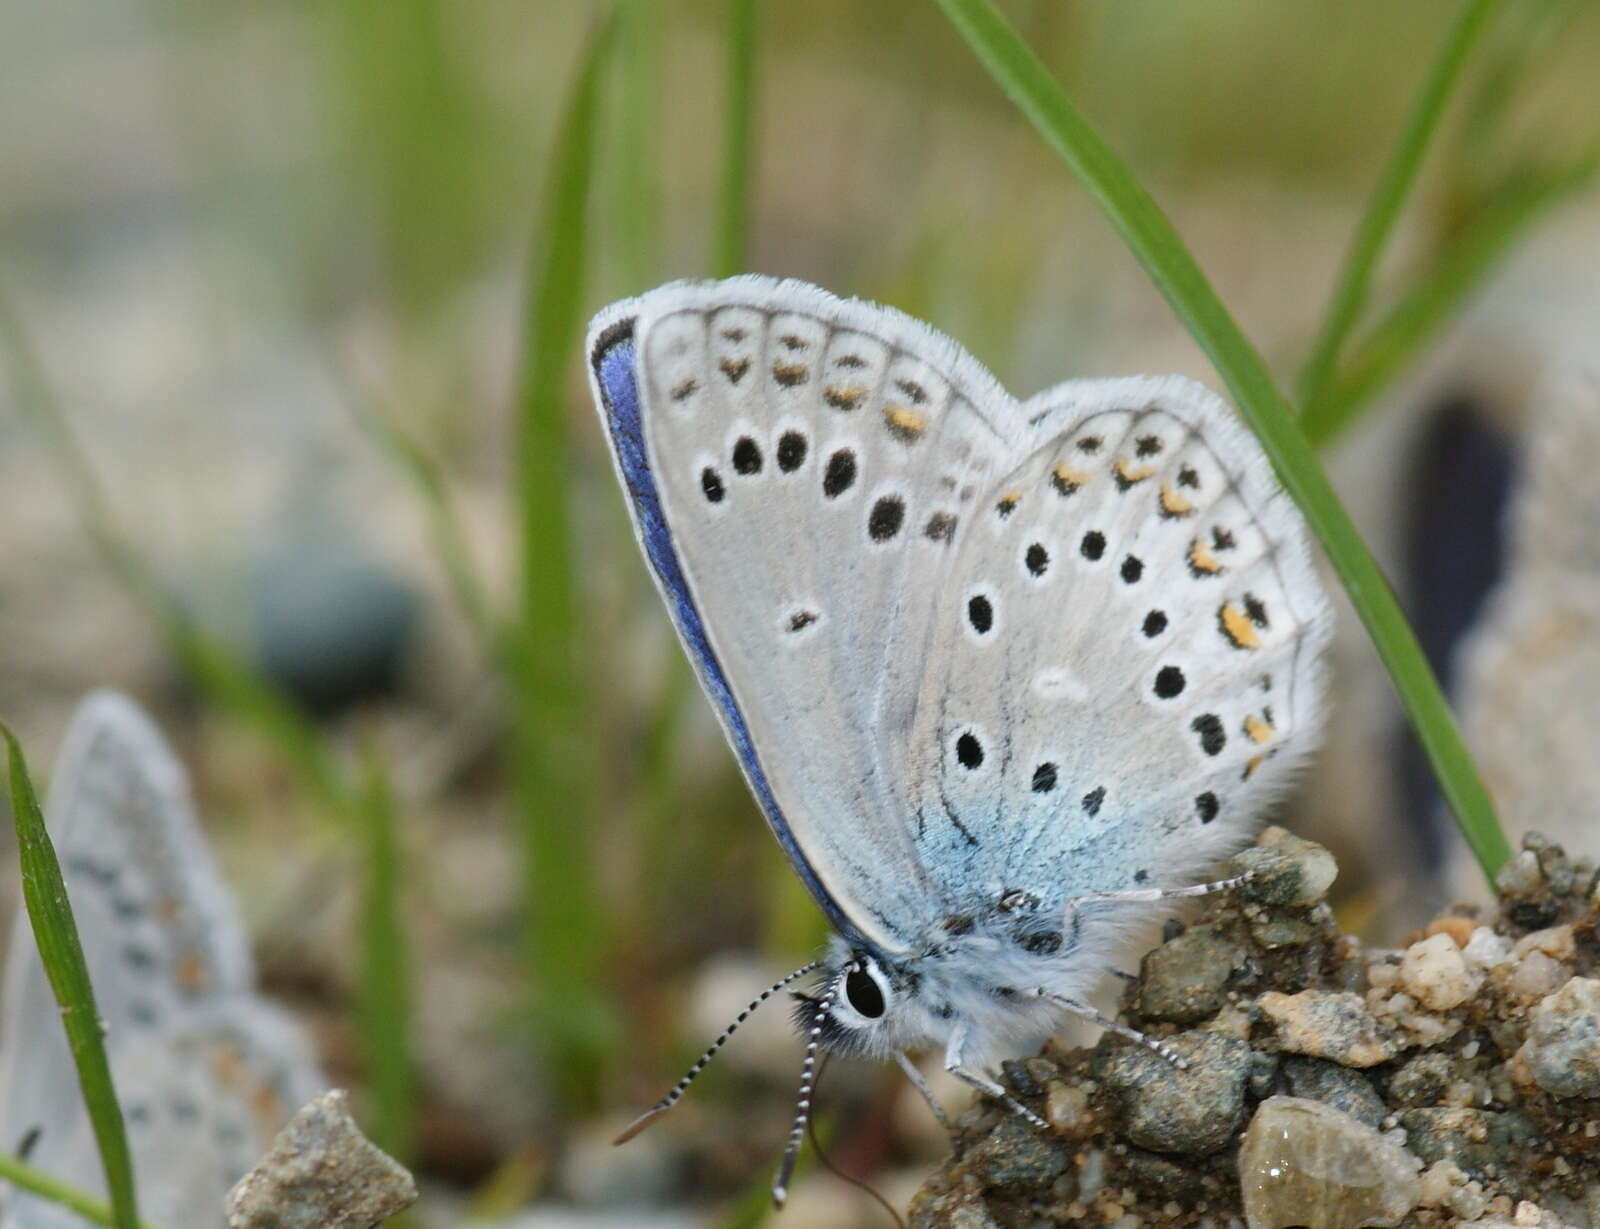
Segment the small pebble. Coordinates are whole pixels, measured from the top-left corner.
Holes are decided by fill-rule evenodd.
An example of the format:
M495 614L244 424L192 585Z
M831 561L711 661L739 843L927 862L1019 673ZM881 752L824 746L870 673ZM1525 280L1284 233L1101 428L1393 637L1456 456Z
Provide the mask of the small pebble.
M1125 1135L1132 1144L1160 1153L1207 1154L1225 1146L1243 1118L1246 1083L1251 1069L1252 1051L1247 1044L1215 1033L1196 1031L1168 1038L1165 1043L1190 1063L1184 1070L1148 1048L1119 1039L1101 1044L1094 1058L1094 1072L1113 1099Z
M1448 934L1440 933L1412 945L1407 950L1400 966L1400 981L1418 1002L1433 1011L1447 1011L1459 1006L1473 996L1482 984L1482 975L1469 965L1455 939Z
M1431 937L1437 934L1447 934L1459 948L1465 948L1475 930L1479 928L1477 923L1474 919L1457 914L1452 914L1438 918L1426 927L1424 935Z
M1291 1056L1283 1061L1282 1070L1290 1092L1294 1097L1322 1102L1346 1113L1374 1129L1381 1123L1387 1112L1384 1102L1368 1078L1360 1072L1320 1059Z
M1450 1160L1440 1160L1427 1168L1420 1177L1418 1200L1418 1207L1445 1207L1455 1191L1466 1184L1467 1178L1464 1172Z
M1406 1130L1407 1148L1427 1165L1448 1159L1474 1178L1489 1178L1494 1176L1516 1156L1538 1141L1538 1133L1521 1113L1437 1107L1405 1110L1400 1116L1400 1124Z
M1574 976L1559 990L1540 1001L1530 1012L1528 1036L1518 1055L1539 1087L1557 1098L1600 1097L1600 980Z
M1507 990L1510 995L1524 1002L1532 1002L1542 999L1558 990L1567 981L1568 971L1564 965L1543 952L1535 950L1527 953L1518 962L1507 983Z
M1463 950L1468 961L1480 969L1490 969L1498 966L1510 959L1511 947L1508 941L1488 927L1481 926L1474 930Z
M1262 832L1257 845L1240 853L1233 861L1240 872L1254 872L1256 878L1240 887L1245 899L1271 905L1301 908L1313 905L1323 900L1337 875L1337 865L1331 853L1321 846L1292 835L1280 827L1270 827Z
M1393 1059L1396 1044L1380 1030L1379 1024L1360 996L1355 993L1308 990L1293 995L1274 991L1260 995L1259 1006L1276 1027L1278 1047L1286 1052L1327 1059L1349 1067L1366 1068Z
M1554 960L1564 962L1572 960L1576 953L1575 938L1572 925L1559 925L1532 932L1519 939L1513 947L1513 956L1520 956L1536 951L1545 954Z
M1236 945L1210 926L1196 926L1151 951L1142 961L1137 1006L1140 1016L1190 1025L1214 1015L1224 1004L1224 989L1242 955Z
M1417 1161L1391 1138L1322 1102L1279 1096L1263 1101L1245 1132L1238 1162L1248 1229L1287 1229L1293 1225L1314 1229L1357 1229L1361 1226L1394 1226L1416 1206L1420 1190Z
M1543 876L1537 856L1531 850L1523 850L1507 862L1496 875L1496 888L1503 895L1513 897L1529 896L1541 889L1543 885Z
M299 1110L278 1135L264 1159L234 1187L227 1199L228 1229L367 1229L409 1207L417 1198L417 1188L409 1172L365 1138L349 1113L346 1092L334 1089Z
M1061 1134L1071 1136L1082 1132L1092 1121L1087 1094L1081 1088L1054 1080L1047 1086L1045 1116L1054 1130Z

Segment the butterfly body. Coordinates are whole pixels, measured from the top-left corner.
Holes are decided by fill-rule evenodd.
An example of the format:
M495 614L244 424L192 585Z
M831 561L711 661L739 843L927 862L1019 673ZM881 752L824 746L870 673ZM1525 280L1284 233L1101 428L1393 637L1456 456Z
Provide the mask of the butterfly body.
M1101 900L1185 885L1244 840L1315 740L1329 612L1309 560L1303 525L1252 437L1212 392L1179 377L1070 381L1020 403L955 343L903 314L792 282L744 276L723 282L674 283L602 311L590 330L591 384L641 543L683 641L775 837L837 931L808 1010L817 1043L870 1056L941 1044L949 1066L976 1069L1041 1036L1089 993L1138 909Z

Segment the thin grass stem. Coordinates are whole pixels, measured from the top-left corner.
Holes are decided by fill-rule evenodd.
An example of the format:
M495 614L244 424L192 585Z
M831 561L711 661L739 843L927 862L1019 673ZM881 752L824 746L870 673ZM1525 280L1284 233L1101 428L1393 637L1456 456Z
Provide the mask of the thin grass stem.
M711 265L714 276L725 277L746 271L752 180L752 144L757 104L756 61L758 46L758 0L728 0L727 79L722 178Z
M1393 594L1321 468L1312 447L1261 358L1230 315L1165 216L1062 91L1047 70L988 0L935 0L1000 87L1083 184L1214 365L1288 490L1307 518L1363 620L1426 751L1446 799L1485 874L1491 876L1511 853L1489 797L1462 739L1437 680Z
M1442 117L1467 64L1500 0L1465 0L1438 51L1394 149L1362 214L1331 296L1320 329L1296 386L1302 412L1308 412L1320 402L1337 368L1340 350L1366 303L1375 270L1438 129Z
M580 343L590 204L602 73L612 45L612 22L596 25L565 102L548 168L546 195L530 260L522 364L517 400L516 484L521 524L521 594L508 645L514 720L511 779L523 852L527 936L535 1017L544 1041L549 1072L565 1106L592 1104L615 1027L598 975L609 947L610 914L599 889L595 827L599 819L591 661L587 658L568 503L573 455L567 417L569 364Z
M1507 189L1468 223L1425 277L1386 314L1356 348L1322 399L1306 407L1300 422L1312 445L1320 447L1337 437L1371 399L1428 345L1519 242L1549 211L1593 182L1600 167L1600 154L1593 153L1561 169L1534 176Z
M19 1189L53 1202L92 1223L112 1229L119 1229L112 1208L103 1201L93 1197L12 1156L0 1154L0 1179ZM138 1221L138 1229L157 1229L147 1222Z
M414 1153L416 1108L411 1038L412 1002L409 960L401 899L403 860L391 774L375 736L367 745L364 808L366 838L360 913L361 988L359 1006L364 1053L367 1059L367 1081L375 1111L373 1140L404 1165Z
M17 842L24 904L44 970L57 1002L110 1195L110 1219L106 1222L120 1229L138 1229L139 1221L131 1157L104 1043L104 1032L66 887L21 747L9 727L0 722L0 736L6 744L10 801Z

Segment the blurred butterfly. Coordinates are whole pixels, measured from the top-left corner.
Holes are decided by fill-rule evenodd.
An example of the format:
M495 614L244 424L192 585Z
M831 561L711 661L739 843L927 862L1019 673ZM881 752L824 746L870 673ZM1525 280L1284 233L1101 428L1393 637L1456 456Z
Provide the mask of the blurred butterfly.
M1134 906L1220 886L1186 884L1245 839L1316 738L1321 696L1319 657L1331 619L1299 518L1254 439L1214 393L1179 377L1071 381L1019 403L954 342L901 313L794 282L746 276L716 283L673 283L600 312L588 335L591 382L639 539L685 646L775 837L837 932L824 959L776 983L750 1007L815 970L821 978L796 1015L808 1039L799 1108L773 1194L781 1204L809 1109L817 1048L896 1059L923 1088L904 1051L938 1045L951 1072L991 1095L1006 1096L985 1069L1051 1033L1067 1012L1116 1028L1084 1003ZM729 1028L671 1093L623 1134L626 1139L671 1106L733 1029Z
M257 995L246 933L196 822L183 770L149 719L126 696L102 691L85 700L74 716L57 759L45 809L105 1029L107 1051L127 1130L142 1218L172 1228L222 1224L227 1190L259 1159L289 1115L326 1086L299 1025ZM102 1168L58 1012L24 912L14 923L0 1015L0 1148L25 1151L30 1164L104 1199ZM13 1190L0 1213L4 1229L79 1229L81 1218L50 1202Z

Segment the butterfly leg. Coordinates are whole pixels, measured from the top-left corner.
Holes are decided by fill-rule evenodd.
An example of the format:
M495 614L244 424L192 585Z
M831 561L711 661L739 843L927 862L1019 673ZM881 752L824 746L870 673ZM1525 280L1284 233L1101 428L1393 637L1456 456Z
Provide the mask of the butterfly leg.
M953 1033L947 1046L945 1064L946 1070L959 1079L989 1096L1001 1101L1011 1110L1039 1129L1049 1130L1048 1123L1012 1097L1002 1085L966 1067L963 1061L963 1052L967 1036L967 1027L960 1024Z
M1133 889L1124 891L1088 893L1068 899L1065 903L1063 933L1069 935L1075 934L1079 909L1086 904L1099 902L1152 903L1175 899L1205 896L1237 887L1256 878L1253 872L1218 880L1184 887Z
M1042 988L1037 988L1031 993L1073 1014L1104 1029L1151 1049L1181 1070L1188 1069L1189 1062L1163 1041L1125 1025L1100 1013L1089 1005Z
M931 1089L919 1071L904 1052L897 1052L895 1058L909 1080L922 1096L942 1128L948 1133L954 1134L953 1125L942 1107L935 1098Z

